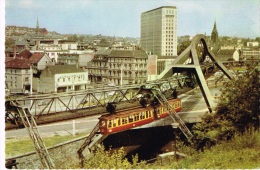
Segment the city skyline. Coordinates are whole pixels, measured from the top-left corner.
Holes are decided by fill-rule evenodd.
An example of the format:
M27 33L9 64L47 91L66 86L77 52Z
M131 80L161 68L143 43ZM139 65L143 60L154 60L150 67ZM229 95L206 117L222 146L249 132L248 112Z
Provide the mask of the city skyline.
M214 1L204 0L193 1L189 0L184 1L176 0L161 0L163 1L149 0L140 1L134 0L74 0L76 1L64 0L57 1L51 0L7 0L5 3L5 25L11 25L32 27L36 26L37 17L38 17L40 27L44 27L49 31L55 31L64 34L85 34L114 36L131 37L135 38L140 37L140 18L142 12L163 6L176 6L178 13L178 27L177 36L188 35L193 36L197 34L205 34L210 35L215 21L216 20L218 32L220 36L235 36L245 38L254 38L259 36L259 0L240 0L242 1L231 0L227 1L219 0Z

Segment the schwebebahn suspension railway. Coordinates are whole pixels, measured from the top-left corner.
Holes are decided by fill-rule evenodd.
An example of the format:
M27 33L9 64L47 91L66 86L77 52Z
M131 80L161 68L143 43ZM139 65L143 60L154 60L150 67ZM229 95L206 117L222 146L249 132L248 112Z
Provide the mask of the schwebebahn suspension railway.
M166 66L165 70L160 74L158 80L145 83L141 85L134 85L118 86L102 88L90 89L82 91L77 91L65 93L43 94L31 95L13 99L6 99L6 115L5 113L6 128L12 128L25 127L35 146L36 151L42 163L43 167L48 168L55 168L42 139L37 129L37 124L46 123L50 122L81 117L96 114L107 114L113 110L121 110L136 107L140 107L139 101L147 94L154 97L168 112L173 121L178 123L180 129L189 140L192 136L192 134L183 121L169 104L167 98L172 97L176 97L176 91L180 94L184 93L192 89L198 85L204 98L205 102L210 113L213 111L214 105L212 97L207 86L206 79L216 72L217 70L221 70L224 74L221 78L225 75L230 79L235 78L220 61L216 60L215 56L208 48L204 35L198 34L193 39L189 47L184 50L171 64ZM95 144L100 143L108 136L100 134L99 125L97 124L77 152L83 166L85 158L82 153L86 147L89 149Z

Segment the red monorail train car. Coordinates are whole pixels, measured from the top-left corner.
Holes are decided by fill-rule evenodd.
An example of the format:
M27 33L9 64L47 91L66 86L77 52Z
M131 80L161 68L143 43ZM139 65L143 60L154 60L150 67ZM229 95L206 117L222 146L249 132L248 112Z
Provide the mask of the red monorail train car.
M115 114L104 115L99 118L99 123L100 133L105 135L123 131L126 130L146 124L150 123L156 120L169 116L168 112L163 106L159 105L156 107L151 107L151 106L143 108L139 108L126 111L119 112ZM168 100L168 102L171 106L177 112L181 111L182 107L180 99L170 99L172 100Z

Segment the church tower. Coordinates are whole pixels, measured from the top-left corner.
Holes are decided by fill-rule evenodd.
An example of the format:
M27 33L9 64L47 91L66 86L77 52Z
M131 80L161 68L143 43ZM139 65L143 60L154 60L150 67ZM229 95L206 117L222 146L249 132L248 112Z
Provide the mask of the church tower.
M39 26L38 17L37 17L36 30L35 29L36 34L39 34Z
M219 41L217 28L216 25L216 20L215 20L213 29L211 35L211 42L215 45L217 45Z

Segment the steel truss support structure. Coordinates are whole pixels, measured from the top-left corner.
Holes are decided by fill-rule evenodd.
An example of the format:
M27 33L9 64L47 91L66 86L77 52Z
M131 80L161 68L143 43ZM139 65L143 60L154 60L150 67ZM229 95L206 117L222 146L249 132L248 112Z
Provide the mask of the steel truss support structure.
M51 158L45 145L43 141L37 128L37 125L35 121L33 116L30 113L28 108L21 107L18 103L13 101L12 103L11 101L11 105L17 109L18 114L19 114L24 126L27 130L30 137L35 147L36 152L39 157L42 164L44 168L52 169L55 168Z
M205 36L201 34L197 34L193 39L189 47L187 48L173 61L172 66L165 70L163 72L160 76L160 78L165 78L170 77L176 73L183 73L190 77L192 79L194 75L199 86L209 110L209 112L212 112L214 107L213 99L208 88L205 78L205 73L207 73L208 69L215 69L215 67L219 68L229 79L233 79L233 76L226 68L222 63L218 61L213 53L208 49Z

